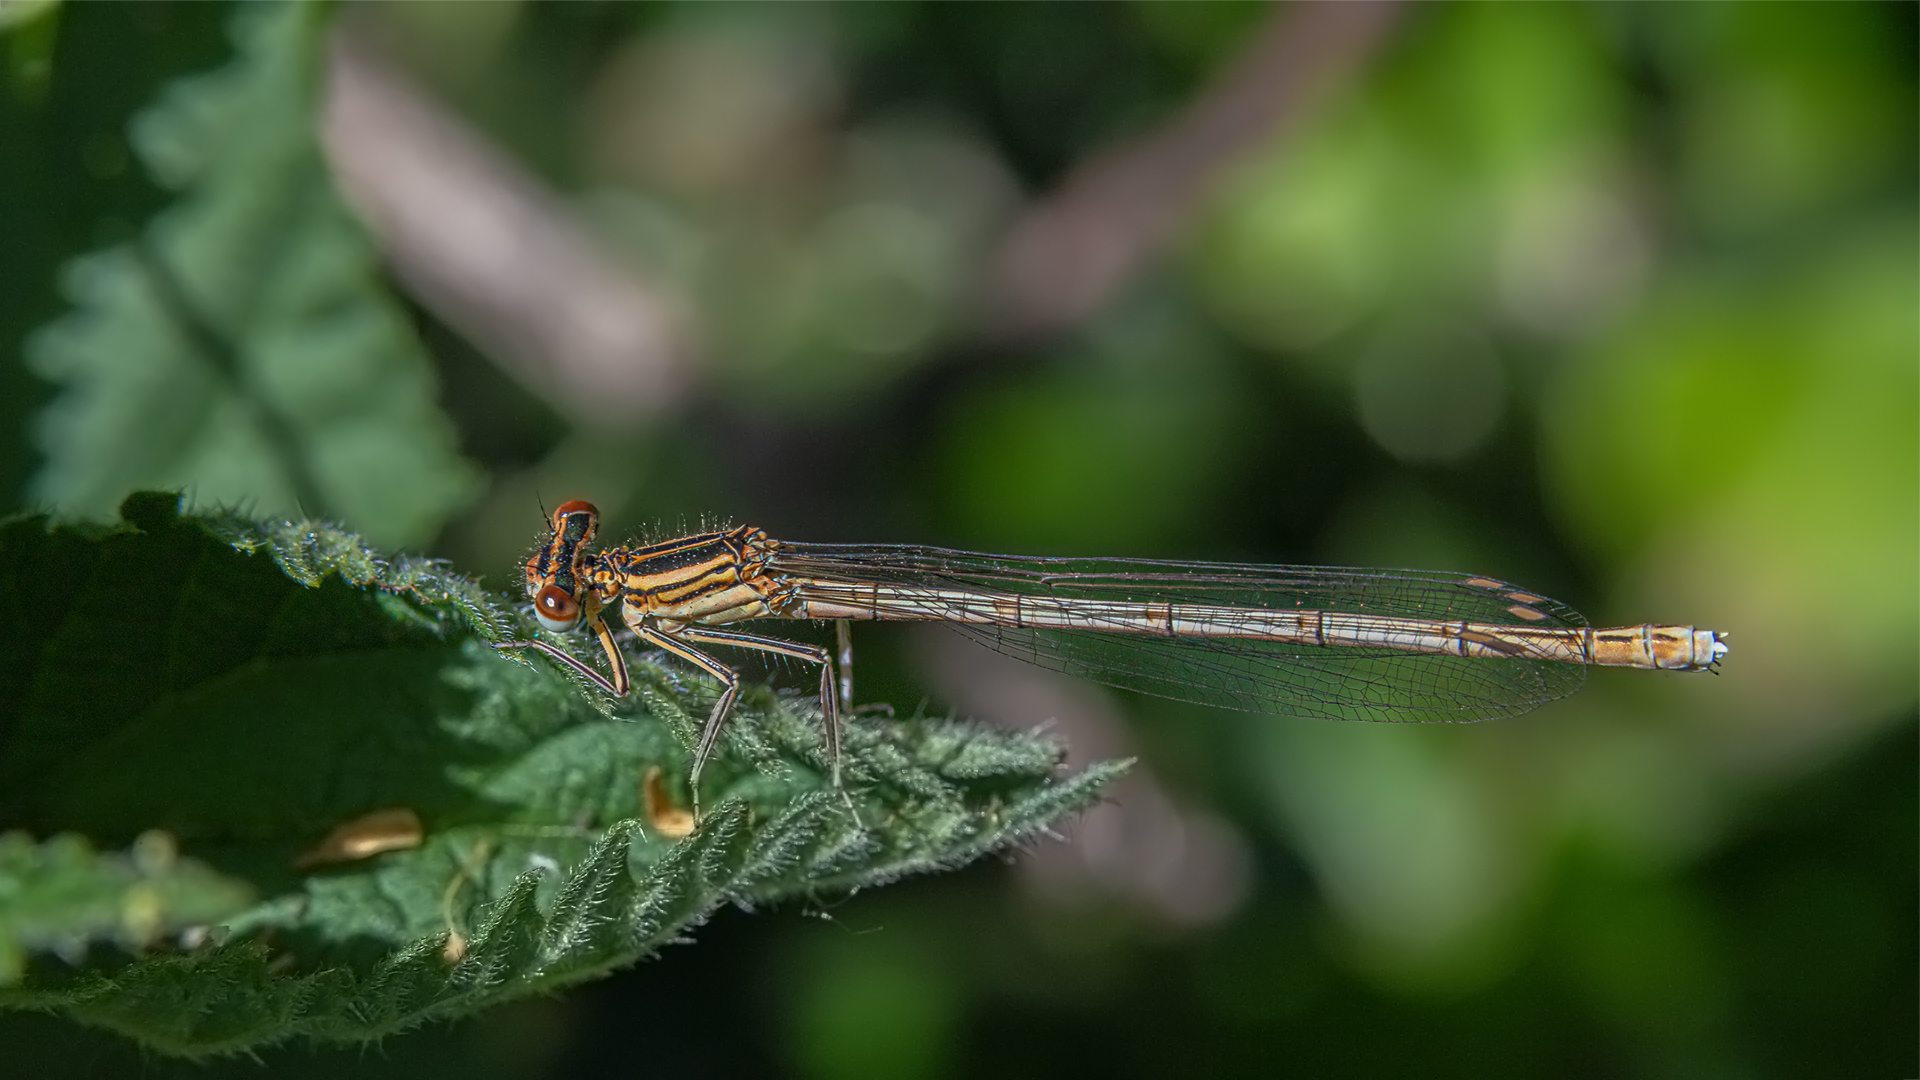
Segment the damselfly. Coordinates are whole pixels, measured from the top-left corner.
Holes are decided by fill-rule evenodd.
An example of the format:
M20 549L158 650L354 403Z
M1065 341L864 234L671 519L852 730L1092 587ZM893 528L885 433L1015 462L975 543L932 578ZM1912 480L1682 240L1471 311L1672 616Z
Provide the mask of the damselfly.
M1000 556L918 546L789 543L746 526L644 546L591 551L599 514L590 503L572 500L552 512L550 536L526 564L525 583L538 623L561 634L585 622L605 654L611 678L546 640L506 642L500 648L536 648L617 698L632 689L626 662L605 619L614 610L634 636L711 674L724 687L701 732L690 780L695 788L739 691L739 675L695 646L723 644L818 663L826 750L838 784L840 706L851 697L848 620L913 620L945 623L997 651L1048 668L1163 697L1249 711L1354 720L1466 721L1517 715L1575 691L1591 665L1687 671L1711 670L1728 650L1722 634L1688 627L1653 624L1594 630L1568 606L1497 580L1464 574L1276 565ZM825 648L734 630L732 624L764 618L836 621L840 646L838 687L835 657Z

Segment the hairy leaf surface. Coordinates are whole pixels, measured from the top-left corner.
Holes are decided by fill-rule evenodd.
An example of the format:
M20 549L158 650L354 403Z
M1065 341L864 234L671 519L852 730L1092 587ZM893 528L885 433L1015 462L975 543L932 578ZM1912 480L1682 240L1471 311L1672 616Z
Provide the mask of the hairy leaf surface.
M645 791L685 807L686 741L716 692L706 681L636 658L637 696L608 714L549 664L518 662L489 644L535 631L480 588L428 561L382 558L351 535L317 521L263 526L232 515L180 516L177 495L130 497L121 526L57 526L29 517L0 526L0 633L19 646L0 656L0 826L35 836L77 834L102 847L174 843L207 882L262 898L194 908L196 923L165 919L135 940L107 921L69 935L58 948L27 939L25 974L0 992L0 1004L57 1010L174 1054L218 1054L291 1037L358 1042L598 975L678 940L719 906L839 893L953 865L1010 844L1091 801L1118 765L1056 781L1058 748L1043 739L936 721L854 720L847 731L847 788L831 790L812 702L750 688L701 787L706 814L690 836ZM17 885L0 856L0 895Z

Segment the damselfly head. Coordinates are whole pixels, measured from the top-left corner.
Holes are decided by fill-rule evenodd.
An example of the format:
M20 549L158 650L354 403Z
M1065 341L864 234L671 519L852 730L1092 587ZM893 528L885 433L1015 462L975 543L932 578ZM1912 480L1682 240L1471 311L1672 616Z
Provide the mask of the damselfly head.
M598 517L597 508L584 501L575 500L561 504L552 512L549 536L526 563L526 590L533 602L535 617L546 630L558 633L572 629L584 613L579 597L582 588L591 588L586 563L590 557L585 548L595 535Z
M571 500L561 504L553 511L551 519L552 530L556 538L563 534L571 522L584 521L585 537L590 540L597 526L598 516L597 508L592 504L583 500Z

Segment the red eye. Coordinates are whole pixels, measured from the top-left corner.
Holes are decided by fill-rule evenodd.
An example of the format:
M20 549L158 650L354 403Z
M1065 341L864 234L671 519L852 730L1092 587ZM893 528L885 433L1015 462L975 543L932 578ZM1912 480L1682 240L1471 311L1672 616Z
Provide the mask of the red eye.
M578 603L568 592L556 586L549 585L541 589L536 596L535 602L541 614L557 620L569 620L578 616Z
M574 597L565 590L555 585L548 585L538 590L533 599L536 618L547 629L556 632L563 632L571 628L581 615L580 606Z

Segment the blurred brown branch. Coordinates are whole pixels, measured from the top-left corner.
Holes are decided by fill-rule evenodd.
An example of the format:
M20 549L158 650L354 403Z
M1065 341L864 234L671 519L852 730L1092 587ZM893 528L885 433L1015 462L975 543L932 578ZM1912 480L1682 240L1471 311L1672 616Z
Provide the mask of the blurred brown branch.
M1362 65L1389 29L1400 5L1394 0L1300 0L1280 6L1243 52L1185 112L1160 129L1092 158L1013 225L989 269L990 330L1014 338L1045 337L1065 331L1096 312L1173 233L1188 214L1210 180L1247 150L1303 114L1323 91Z
M1247 898L1249 856L1234 826L1200 809L1180 805L1144 763L1139 762L1108 789L1108 798L1071 821L1072 844L1041 845L1023 853L1020 862L1030 884L1043 894L1070 901L1104 893L1145 908L1172 926L1195 927L1215 924L1229 917ZM941 695L965 714L1002 728L1021 729L1041 718L1068 749L1066 767L1078 771L1093 762L1137 755L1125 721L1106 696L1083 681L999 655L956 633L931 629L921 636L920 664Z
M400 278L435 314L469 338L529 388L569 415L590 422L619 426L668 409L682 397L692 377L689 328L666 296L635 278L596 247L541 184L381 58L346 24L329 43L321 130L323 142L339 185Z

